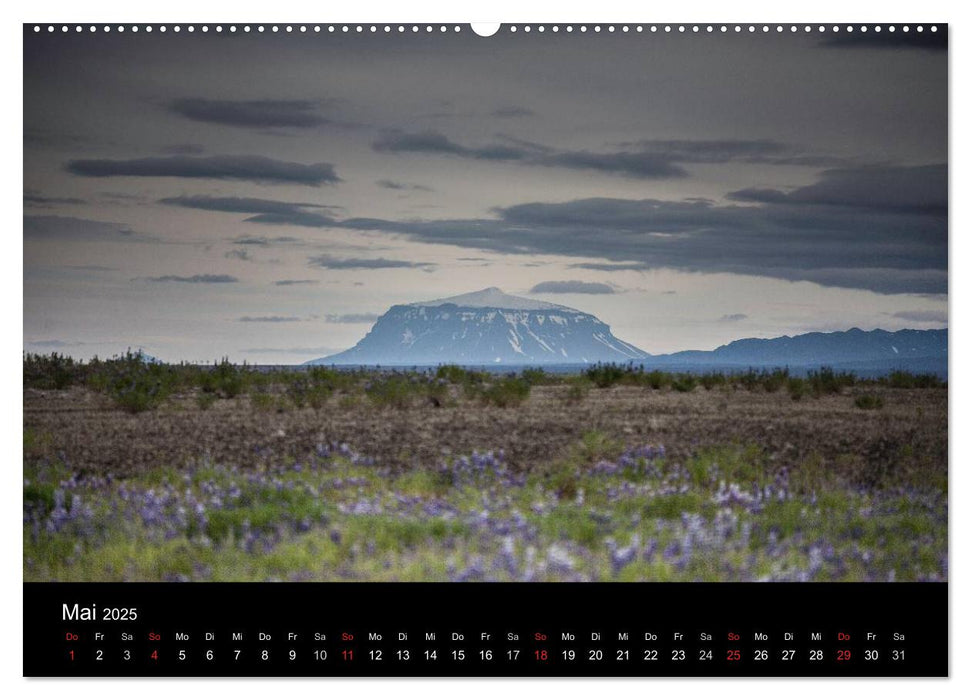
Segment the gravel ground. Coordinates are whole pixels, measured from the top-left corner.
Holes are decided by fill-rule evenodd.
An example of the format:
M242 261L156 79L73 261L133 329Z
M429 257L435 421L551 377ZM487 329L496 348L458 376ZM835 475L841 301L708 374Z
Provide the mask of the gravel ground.
M669 446L669 459L683 459L702 448L736 443L759 446L771 460L795 468L809 460L818 468L838 470L865 481L874 473L935 477L943 483L947 468L947 390L869 387L846 390L840 395L793 401L786 392L703 390L682 393L623 386L593 390L580 402L569 403L564 386L535 386L528 400L518 407L486 407L458 397L439 406L425 403L404 409L374 409L362 395L335 396L319 411L289 407L257 410L246 396L219 400L209 409L201 410L192 395L177 397L156 410L134 415L113 408L103 396L79 387L63 391L24 391L24 429L32 438L25 442L26 458L63 456L78 473L126 475L159 466L181 467L204 456L220 463L244 467L306 457L320 444L345 442L396 471L431 464L477 450L503 449L512 468L528 471L554 460L589 431L598 431L624 445L657 444ZM854 405L854 397L862 393L879 395L885 404L879 410L862 410Z

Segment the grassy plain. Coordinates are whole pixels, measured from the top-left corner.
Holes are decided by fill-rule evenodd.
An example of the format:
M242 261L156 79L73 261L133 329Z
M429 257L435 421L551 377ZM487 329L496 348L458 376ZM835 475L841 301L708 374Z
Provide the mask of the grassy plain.
M602 375L553 376L537 371L507 378L450 368L424 373L255 372L214 368L166 375L162 370L75 371L69 379L24 363L24 575L26 580L797 580L801 581L940 580L947 579L947 388L907 376L884 382L774 378Z

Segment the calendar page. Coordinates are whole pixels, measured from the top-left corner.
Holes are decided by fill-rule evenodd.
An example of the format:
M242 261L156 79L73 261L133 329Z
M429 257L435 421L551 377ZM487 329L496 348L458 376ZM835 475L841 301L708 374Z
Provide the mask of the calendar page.
M948 24L345 24L25 24L23 32L23 521L24 676L824 676L948 676Z

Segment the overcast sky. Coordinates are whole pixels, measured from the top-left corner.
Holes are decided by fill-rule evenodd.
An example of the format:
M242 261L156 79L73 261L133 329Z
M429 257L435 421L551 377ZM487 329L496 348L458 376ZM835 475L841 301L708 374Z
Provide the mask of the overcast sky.
M137 346L164 360L300 362L351 347L389 306L499 286L506 292L571 306L596 315L619 337L651 353L713 348L732 339L848 329L947 327L947 56L944 36L793 34L508 33L481 39L465 28L460 34L186 34L25 34L24 349L106 357Z

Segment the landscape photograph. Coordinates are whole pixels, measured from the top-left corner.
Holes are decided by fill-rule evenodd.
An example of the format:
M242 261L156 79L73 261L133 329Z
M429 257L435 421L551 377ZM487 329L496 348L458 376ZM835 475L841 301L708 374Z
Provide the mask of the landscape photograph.
M25 581L818 582L948 581L948 60L946 32L669 32L646 26L504 26L492 37L479 37L467 26L264 27L169 26L165 32L47 32L24 26L23 359L23 576Z

